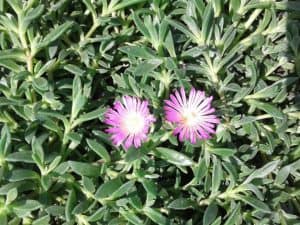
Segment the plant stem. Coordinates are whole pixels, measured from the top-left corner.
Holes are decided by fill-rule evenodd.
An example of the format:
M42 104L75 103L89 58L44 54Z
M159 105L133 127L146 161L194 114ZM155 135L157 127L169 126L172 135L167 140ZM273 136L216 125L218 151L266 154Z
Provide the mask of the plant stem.
M33 63L31 54L29 50L28 49L26 53L27 59L27 70L31 73L33 73Z
M95 31L99 26L101 24L97 23L94 23L86 35L85 34L84 40L88 39Z

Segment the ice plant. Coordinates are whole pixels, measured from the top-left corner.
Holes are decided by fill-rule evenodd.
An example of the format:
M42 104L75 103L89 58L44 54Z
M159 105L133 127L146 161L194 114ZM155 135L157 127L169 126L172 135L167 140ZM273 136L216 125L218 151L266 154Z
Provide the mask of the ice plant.
M219 120L214 113L215 109L210 105L214 97L206 97L203 91L196 90L192 88L188 96L186 96L185 91L182 87L180 90L176 90L175 93L171 94L169 100L165 100L165 104L164 108L165 112L166 120L170 122L175 124L174 135L179 135L179 140L183 141L187 140L194 144L198 140L211 138L211 135L215 133L215 128L219 121Z
M116 101L113 107L108 109L105 114L105 118L104 122L110 126L106 131L111 135L112 142L117 146L123 145L126 150L132 146L136 148L140 147L142 143L147 139L147 135L149 131L151 125L155 120L154 116L150 114L148 106L148 101L143 101L136 97L124 96L121 101Z

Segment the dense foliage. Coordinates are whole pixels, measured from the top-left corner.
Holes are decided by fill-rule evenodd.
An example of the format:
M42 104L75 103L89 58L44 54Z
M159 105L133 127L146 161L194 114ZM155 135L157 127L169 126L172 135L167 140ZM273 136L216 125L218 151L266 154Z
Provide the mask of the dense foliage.
M49 224L82 225L105 224L113 225L122 224L168 224L189 225L280 224L285 225L300 224L300 111L299 79L300 69L300 50L299 1L253 0L57 0L0 0L0 124L1 128L0 151L0 224L25 224L44 225ZM221 121L213 138L193 145L187 142L181 144L172 133L172 125L164 119L163 104L171 92L179 87L190 90L192 86L214 97L213 104ZM138 149L115 148L104 131L107 127L103 122L103 115L106 109L124 94L149 100L151 113L157 117L147 141Z

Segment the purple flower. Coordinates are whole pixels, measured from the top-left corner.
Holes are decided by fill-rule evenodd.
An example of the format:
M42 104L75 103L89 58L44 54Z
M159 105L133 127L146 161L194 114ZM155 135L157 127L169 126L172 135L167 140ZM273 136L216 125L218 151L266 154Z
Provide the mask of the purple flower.
M104 122L111 126L105 131L111 135L112 143L118 146L123 145L126 150L132 146L136 148L140 147L142 143L147 139L147 135L151 126L155 120L154 116L150 114L148 106L148 101L141 101L139 98L127 96L123 96L122 101L116 101L113 107L108 109L105 114L105 118Z
M218 118L214 115L215 109L210 105L214 97L205 97L205 93L201 91L196 90L192 88L187 98L183 88L181 88L180 91L176 89L175 93L171 94L169 100L165 100L165 104L164 108L167 121L174 123L176 127L174 131L174 135L179 134L179 141L189 140L191 143L195 144L198 139L207 139L211 138L211 134L215 134L215 126L220 122Z

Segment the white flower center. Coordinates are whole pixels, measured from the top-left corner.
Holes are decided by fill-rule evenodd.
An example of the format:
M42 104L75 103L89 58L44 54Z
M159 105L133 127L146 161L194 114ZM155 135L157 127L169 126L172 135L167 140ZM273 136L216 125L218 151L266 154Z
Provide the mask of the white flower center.
M145 119L144 118L140 113L136 112L130 112L124 117L123 121L122 126L125 131L130 134L136 134L142 131L144 127L145 123Z
M198 124L199 122L200 115L199 114L196 110L192 109L190 109L186 108L185 110L184 108L181 114L182 116L182 120L185 125L189 127L192 127Z

